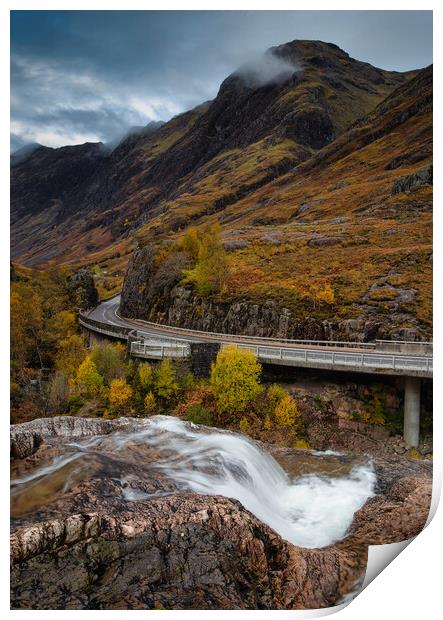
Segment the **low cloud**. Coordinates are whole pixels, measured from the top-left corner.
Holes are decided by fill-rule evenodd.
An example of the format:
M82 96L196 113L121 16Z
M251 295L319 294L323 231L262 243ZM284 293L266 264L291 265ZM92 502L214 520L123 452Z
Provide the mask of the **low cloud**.
M12 143L40 142L52 146L89 141L109 141L132 126L144 125L153 120L166 120L215 96L223 80L241 66L244 77L253 85L265 85L285 78L298 68L262 52L267 49L295 39L319 39L336 43L354 57L388 69L405 70L424 66L432 62L432 11L383 11L381 20L379 11L92 11L13 11L11 21Z
M287 60L279 57L270 51L245 64L236 72L249 87L259 87L272 84L278 84L285 81L295 72L300 70L299 66L295 65Z

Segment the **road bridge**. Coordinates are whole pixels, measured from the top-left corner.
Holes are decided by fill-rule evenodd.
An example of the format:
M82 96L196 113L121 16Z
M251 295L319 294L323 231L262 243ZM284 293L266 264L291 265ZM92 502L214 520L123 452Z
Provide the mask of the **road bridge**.
M177 359L189 358L196 344L209 343L218 345L217 349L233 344L241 348L253 351L259 361L266 364L298 367L380 375L403 376L405 388L404 438L408 446L418 446L419 438L420 400L421 378L432 378L433 372L432 343L412 342L377 341L371 343L297 340L213 333L162 325L141 320L123 318L119 313L120 296L115 296L90 311L79 313L79 322L86 329L104 336L128 341L128 347L131 355L145 359L162 359L166 357Z

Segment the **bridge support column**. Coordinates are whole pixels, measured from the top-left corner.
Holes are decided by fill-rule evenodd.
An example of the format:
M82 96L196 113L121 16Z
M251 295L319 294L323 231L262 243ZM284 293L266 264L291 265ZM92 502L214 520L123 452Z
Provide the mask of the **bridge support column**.
M191 365L193 374L199 378L205 378L210 376L211 368L211 364L216 360L220 347L220 343L214 343L206 342L208 343L190 342L191 356Z
M418 447L419 443L420 413L420 399L421 383L420 378L414 377L405 377L405 388L404 411L404 440L408 448L409 447Z

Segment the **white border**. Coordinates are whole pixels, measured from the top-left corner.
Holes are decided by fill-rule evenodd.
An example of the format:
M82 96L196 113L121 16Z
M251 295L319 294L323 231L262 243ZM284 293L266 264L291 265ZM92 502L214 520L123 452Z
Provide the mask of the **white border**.
M45 0L39 1L5 0L0 9L0 58L3 87L0 101L2 137L0 187L2 191L0 236L2 249L9 249L9 102L7 96L9 88L9 10L61 10L65 9L130 10L176 9L187 10L379 10L434 10L434 61L436 66L434 87L435 105L434 132L439 139L435 150L436 170L440 159L441 117L441 12L433 2L381 2L361 3L357 8L355 2L339 1L332 5L327 2L293 2L274 0L272 4L261 1L223 2L214 1L209 5L200 1L176 2L164 0L161 4L137 0L127 0L123 3L115 0ZM441 564L443 517L441 508L428 526L383 572L383 576L377 578L348 606L339 613L342 619L374 620L375 614L381 614L383 618L398 617L405 619L434 618L440 610ZM439 179L437 175L434 190L435 213L434 218L434 279L435 305L434 366L437 378L441 376L440 367L442 336L441 313L442 308L441 279L435 278L435 273L441 274L442 222ZM2 354L1 392L3 397L3 426L1 435L4 463L1 471L8 471L7 455L9 451L8 438L9 362L6 344L9 340L7 298L1 306ZM296 611L263 612L259 611L154 611L138 612L166 620L179 612L183 618L191 618L198 614L217 614L224 613L225 617L233 618L246 613L263 616L318 617L339 609L300 612ZM1 555L3 563L1 597L2 609L20 618L25 611L9 612L9 586L8 571L9 543L9 517L6 498L9 494L6 474L3 481L5 505L0 514L3 535L1 539ZM434 433L435 455L434 480L434 505L437 501L441 484L442 444L442 393L438 380L435 384L435 420ZM9 266L5 255L1 263L2 290L5 298L9 287ZM50 614L54 618L74 611L36 611L35 614ZM101 612L82 611L82 618L94 616ZM122 614L128 612L112 611L106 615Z

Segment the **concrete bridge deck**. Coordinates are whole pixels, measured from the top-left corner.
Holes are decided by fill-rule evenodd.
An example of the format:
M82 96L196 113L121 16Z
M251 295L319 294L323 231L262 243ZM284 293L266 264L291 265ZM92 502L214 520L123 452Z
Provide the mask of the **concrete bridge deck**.
M223 346L234 344L253 351L263 363L307 368L379 374L411 376L421 378L432 378L433 369L432 343L377 341L372 343L294 340L212 333L160 325L139 320L122 318L118 312L120 298L117 296L101 304L89 313L80 315L80 323L86 328L108 336L127 340L132 333L131 354L148 359L158 359L162 357L173 357L182 358L190 355L189 344L193 342L216 342Z
M381 375L403 376L405 388L404 423L404 437L407 445L417 447L419 440L421 379L430 379L433 375L432 343L378 341L370 343L293 340L211 333L166 326L139 320L122 318L118 313L120 297L116 295L91 311L79 314L79 322L86 329L109 337L129 341L130 355L146 359L162 359L167 357L177 359L190 357L196 344L211 343L218 348L232 344L253 351L261 363L307 368Z

